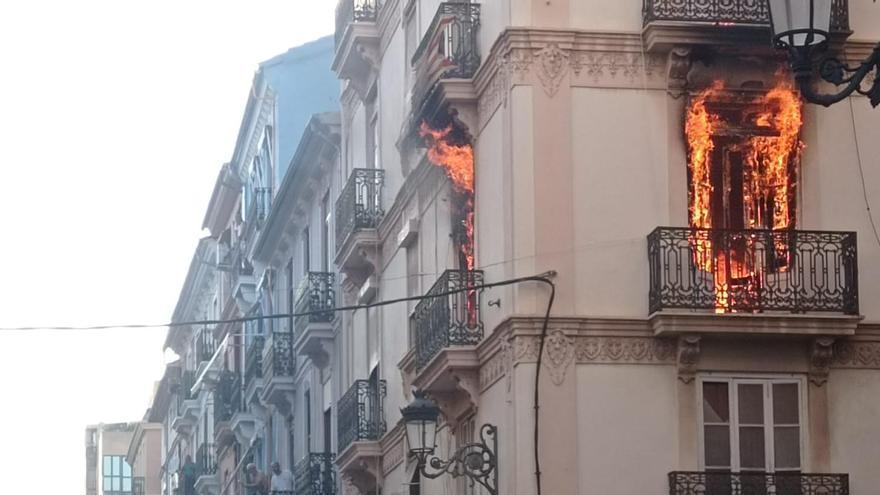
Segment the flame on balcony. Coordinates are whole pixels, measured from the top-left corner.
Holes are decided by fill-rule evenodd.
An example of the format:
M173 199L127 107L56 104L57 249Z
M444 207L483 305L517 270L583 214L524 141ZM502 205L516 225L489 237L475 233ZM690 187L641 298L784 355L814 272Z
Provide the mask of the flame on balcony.
M428 160L433 164L443 169L450 180L456 197L452 202L454 223L453 236L458 246L460 269L470 272L475 268L474 249L474 155L472 145L468 142L457 142L453 137L455 126L450 124L440 129L423 122L420 127L420 134L428 145L427 154ZM463 293L464 298L462 302L467 314L469 328L476 326L478 320L477 309L477 294L474 288ZM472 279L466 277L467 283Z
M428 146L427 157L431 163L443 169L452 183L455 193L460 197L460 201L455 201L453 207L456 211L459 223L456 227L460 230L461 234L458 242L462 264L462 268L470 271L474 269L474 160L473 147L469 144L456 144L450 139L450 135L453 131L453 126L449 125L442 129L434 129L424 121L420 127L420 135L424 138Z
M693 97L686 113L685 132L689 153L689 222L691 227L703 229L759 229L782 230L793 228L795 224L795 191L799 158L803 145L800 139L802 123L802 105L798 92L788 84L781 82L765 94L735 102L737 111L714 110L714 107L731 107L732 96L719 80ZM726 246L713 246L713 235L695 234L693 240L695 264L703 270L714 274L716 312L728 312L731 305L731 284L738 284L737 297L755 297L760 291L765 263L757 263L748 237ZM789 260L789 247L780 237L774 241L774 270L786 271ZM725 153L732 152L741 158L735 165Z

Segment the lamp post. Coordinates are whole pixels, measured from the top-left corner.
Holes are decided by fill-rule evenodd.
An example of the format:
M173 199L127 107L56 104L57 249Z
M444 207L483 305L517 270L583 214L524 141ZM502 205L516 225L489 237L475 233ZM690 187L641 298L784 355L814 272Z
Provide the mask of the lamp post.
M787 50L792 71L801 93L807 101L825 106L841 101L855 92L868 96L870 103L875 107L880 105L880 42L874 49L871 55L857 66L849 66L835 57L827 56L817 63L819 75L823 80L842 87L837 93L819 93L813 88L812 79L817 56L827 48L832 12L832 0L768 0L771 17L774 44L778 49ZM862 88L867 76L874 71L875 77L869 89Z
M497 427L490 424L482 425L480 431L480 441L462 446L447 461L434 456L436 440L437 422L440 412L439 408L421 392L415 391L415 400L401 410L411 455L417 458L417 468L425 478L434 479L444 474L449 474L455 477L465 476L484 487L491 495L497 495L498 480L497 465ZM427 470L430 465L431 471Z

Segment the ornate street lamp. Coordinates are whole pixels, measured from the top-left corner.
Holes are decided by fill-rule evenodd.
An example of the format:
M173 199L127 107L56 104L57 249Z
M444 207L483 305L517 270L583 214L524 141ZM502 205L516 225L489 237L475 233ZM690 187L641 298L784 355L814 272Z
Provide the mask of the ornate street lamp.
M415 391L415 400L401 410L411 455L417 458L417 468L424 477L433 479L447 473L455 477L465 476L486 488L490 494L497 495L498 478L497 469L497 427L490 424L483 424L480 431L480 442L468 444L459 448L448 461L433 457L435 451L437 423L440 412L439 408L421 392ZM433 470L428 472L428 465Z
M855 92L868 96L873 107L880 105L880 42L874 49L871 55L857 66L850 66L833 57L826 56L818 64L819 77L835 85L844 87L837 93L821 94L814 89L811 81L817 56L827 48L832 12L832 0L768 0L770 10L775 46L788 51L790 64L801 93L807 101L826 106L839 102ZM873 72L875 76L870 88L864 89L863 84L867 76Z

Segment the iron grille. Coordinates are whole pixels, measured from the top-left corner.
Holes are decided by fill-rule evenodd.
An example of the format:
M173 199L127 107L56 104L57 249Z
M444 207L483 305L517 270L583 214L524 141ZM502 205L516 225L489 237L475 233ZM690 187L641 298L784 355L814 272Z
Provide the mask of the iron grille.
M245 379L245 388L248 388L254 380L263 376L262 369L262 353L265 343L265 338L261 335L254 335L246 356Z
M243 399L243 388L240 372L233 372L234 377L231 386L231 396L232 414L243 412L245 411Z
M254 189L254 205L255 217L257 221L264 221L268 216L271 206L272 199L271 194L271 189L266 187L258 187Z
M272 332L271 349L271 358L268 363L264 363L264 376L268 379L273 377L288 376L293 376L295 369L295 361L292 346L292 334L288 332Z
M132 491L133 495L144 495L145 491L145 477L132 477Z
M216 465L214 457L214 449L212 444L203 442L197 450L196 457L196 461L199 467L199 475L212 475L216 473Z
M383 379L376 382L368 380L356 380L346 393L339 399L337 412L338 438L337 451L341 453L354 441L378 441L386 431L386 423L384 415L383 404L386 393L386 383Z
M328 323L333 321L335 314L332 310L335 306L335 281L333 272L309 272L304 279L299 288L299 294L295 308L295 313L303 313L312 312L311 314L294 317L294 328L297 340L300 337L309 323Z
M212 358L215 351L215 345L213 333L213 329L206 326L199 331L196 341L196 352L197 358L200 362L204 362L208 361Z
M670 495L849 495L849 481L848 474L810 474L794 472L760 473L700 472L670 472L669 477Z
M309 453L306 457L297 463L294 468L294 492L298 495L335 495L336 491L336 476L333 464L335 460L335 454L331 453Z
M423 63L439 67L447 67L439 78L470 78L475 74L481 63L477 36L480 25L481 5L476 3L462 2L443 2L439 6L432 22L415 52L412 61L413 66L424 57Z
M447 292L483 285L483 271L446 270L415 308L411 322L415 344L417 368L421 369L441 350L451 345L477 345L482 339L484 330L480 310L481 291L477 289L465 290L451 294Z
M237 412L238 408L234 401L235 394L233 389L237 384L240 389L240 382L236 383L235 374L229 371L221 371L218 382L212 393L213 393L214 421L218 423L231 420L232 415Z
M651 312L667 309L724 309L734 311L840 312L846 314L859 314L858 293L857 244L856 233L788 230L732 230L660 227L647 236L650 278L649 305Z
M183 402L192 398L191 390L195 380L194 372L190 370L186 370L181 374L180 379L177 385L176 396L177 394L177 416L181 416L183 411Z
M337 46L342 38L350 22L375 22L377 16L378 6L377 0L340 0L336 8L336 21L335 42Z
M349 235L363 229L376 228L386 212L382 207L382 192L384 180L384 170L378 169L354 169L335 204L335 220L336 247L337 253Z
M657 21L692 22L699 22L720 25L747 25L770 26L770 17L767 0L643 0L643 19L644 25ZM849 32L848 11L848 0L832 0L832 11L831 30L837 32Z

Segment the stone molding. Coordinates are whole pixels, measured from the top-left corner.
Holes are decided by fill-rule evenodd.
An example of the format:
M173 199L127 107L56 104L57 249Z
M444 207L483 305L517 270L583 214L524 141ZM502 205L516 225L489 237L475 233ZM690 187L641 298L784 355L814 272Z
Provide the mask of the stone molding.
M640 36L636 33L624 33L515 28L509 28L500 34L473 81L479 97L479 128L483 127L500 106L506 106L511 88L518 85L541 87L547 96L553 98L567 81L570 87L626 88L633 89L667 89L667 55L662 53L647 53L643 50Z
M864 341L844 340L836 343L833 348L833 353L831 358L830 367L837 368L874 369L880 369L880 341Z

